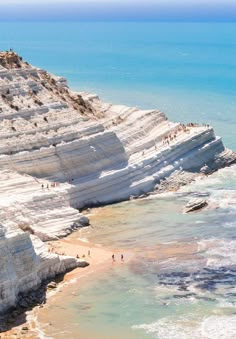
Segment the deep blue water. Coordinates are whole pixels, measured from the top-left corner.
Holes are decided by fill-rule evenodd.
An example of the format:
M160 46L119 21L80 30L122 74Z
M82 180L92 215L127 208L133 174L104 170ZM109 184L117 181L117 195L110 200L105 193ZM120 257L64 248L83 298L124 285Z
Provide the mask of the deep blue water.
M158 108L165 111L171 120L184 121L195 121L209 123L213 125L218 135L222 136L227 146L236 149L236 140L233 136L235 132L233 125L236 121L236 23L171 23L99 22L65 22L53 23L41 22L25 23L21 22L9 23L2 23L0 25L0 41L1 49L14 48L24 59L37 66L68 78L70 84L74 89L95 92L104 100L133 105L145 108Z
M208 178L184 188L182 192L139 202L126 203L108 207L111 217L104 220L103 210L92 218L93 226L84 236L90 240L112 248L121 248L125 251L136 250L136 258L122 269L118 266L111 272L107 272L97 281L91 281L81 289L74 285L75 294L63 297L49 312L49 320L53 323L59 319L58 327L51 326L49 333L57 333L53 338L64 338L66 332L70 338L77 338L79 329L85 335L80 338L110 338L207 339L232 339L236 337L235 298L235 248L236 174L235 167L223 170ZM13 48L30 63L67 78L72 88L96 93L104 100L147 108L158 108L165 111L170 119L183 122L192 121L210 123L222 137L226 145L236 151L235 125L236 119L236 24L230 23L103 23L42 23L0 23L0 40L1 50ZM211 208L193 215L182 215L182 207L196 193L207 193Z

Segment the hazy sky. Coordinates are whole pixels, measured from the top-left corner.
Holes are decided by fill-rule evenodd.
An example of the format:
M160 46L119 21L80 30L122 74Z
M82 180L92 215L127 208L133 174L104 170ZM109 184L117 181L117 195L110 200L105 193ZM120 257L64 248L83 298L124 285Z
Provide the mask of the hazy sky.
M12 20L16 19L27 20L107 20L109 19L114 20L191 20L195 21L202 20L236 20L236 0L141 0L51 0L0 0L0 20Z
M139 3L137 2L144 3L142 2L149 3L179 3L185 3L183 4L192 3L200 3L200 2L208 4L211 3L215 3L213 4L219 3L226 4L235 3L235 0L147 0L143 1L133 0L68 0L18 0L0 0L1 5L3 3L7 4L14 3L14 4L19 3L26 3L30 4L35 3L69 3L67 2L74 3L86 3L90 2L99 3L129 3Z
M102 4L106 3L107 5L114 4L125 4L129 5L130 4L134 5L140 4L147 5L149 4L164 5L168 7L172 5L183 5L187 6L192 5L198 5L200 4L211 5L211 4L216 6L220 4L223 6L233 5L236 1L234 0L146 0L142 1L138 0L0 0L0 5L3 4L7 5L14 4L28 4L32 5L41 4L79 4L87 4L91 3L98 4Z

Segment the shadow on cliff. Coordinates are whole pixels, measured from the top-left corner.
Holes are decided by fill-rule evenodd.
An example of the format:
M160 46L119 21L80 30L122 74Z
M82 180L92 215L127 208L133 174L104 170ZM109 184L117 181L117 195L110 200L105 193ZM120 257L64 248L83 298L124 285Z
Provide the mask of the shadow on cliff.
M148 158L143 159L139 166L132 166L126 171L127 164L122 163L123 168L119 168L113 167L97 172L100 176L96 176L97 181L92 177L87 176L87 180L75 180L74 185L69 191L70 205L75 208L80 209L95 207L116 203L134 198L143 197L149 193L158 190L157 186L161 184L165 191L179 188L179 178L175 172L183 172L187 173L187 178L183 177L183 184L188 183L194 180L194 176L200 173L209 175L219 169L232 164L232 159L225 159L223 154L225 150L224 146L221 140L217 140L211 148L211 152L209 155L209 148L205 146L206 142L199 143L184 152L179 148L173 159L173 152L169 153L164 162L157 161L155 157ZM181 166L174 164L181 157ZM213 136L208 142L214 141ZM172 165L170 169L166 165ZM203 150L199 153L199 148ZM150 177L150 181L145 179ZM170 186L174 184L174 187Z
M57 288L57 284L61 283L63 281L65 273L57 275L54 279L49 279L44 281L37 290L35 290L25 293L19 293L18 298L17 306L13 307L3 314L0 315L0 334L5 332L10 331L19 326L24 325L22 328L23 330L28 331L27 322L27 313L35 307L43 308L47 300L47 291Z
M132 180L128 178L127 167L128 169L128 162L126 158L121 162L116 164L104 167L101 171L95 172L87 176L76 178L68 181L73 186L68 190L69 196L69 202L70 206L77 209L81 209L106 205L129 199L129 194L124 198L119 198L117 194L122 187L122 183L125 184L126 189L131 186ZM118 188L115 188L115 180L120 176L121 178ZM113 196L113 198L107 199L107 196ZM114 190L117 192L114 195Z
M127 166L128 162L128 156L122 143L118 136L113 132L106 132L102 135L96 135L85 141L80 141L79 139L75 142L72 151L67 144L59 145L54 146L54 154L56 161L60 182L67 182L78 181L82 182L99 178L104 171L118 170ZM51 174L50 175L55 176L55 168Z

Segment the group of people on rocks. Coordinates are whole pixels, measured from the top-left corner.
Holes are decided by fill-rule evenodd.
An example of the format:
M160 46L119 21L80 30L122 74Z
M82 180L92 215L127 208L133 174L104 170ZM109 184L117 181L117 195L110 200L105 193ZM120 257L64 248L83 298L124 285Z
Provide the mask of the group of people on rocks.
M47 189L49 190L51 188L59 187L60 183L58 182L51 182L53 183L48 184L50 183L44 184L42 182L41 187L43 191L45 187Z
M169 146L169 143L177 138L177 136L175 132L174 134L170 134L164 137L162 140L163 145L168 144Z
M60 255L65 255L65 252L59 252L52 246L53 247L49 247L48 251L52 253L54 253Z
M167 144L169 145L171 141L176 140L178 132L190 133L190 129L188 128L195 127L199 127L199 125L200 124L191 122L186 124L181 124L173 130L173 132L167 135L162 139L162 143L163 145ZM211 127L207 124L203 124L203 126L208 128Z
M189 127L199 127L199 124L198 123L194 123L190 122L191 123L187 123L186 126Z
M168 146L170 142L176 140L178 132L182 132L180 131L187 132L187 126L183 125L185 124L181 124L175 128L172 132L167 135L163 137L162 141L163 145L168 144Z

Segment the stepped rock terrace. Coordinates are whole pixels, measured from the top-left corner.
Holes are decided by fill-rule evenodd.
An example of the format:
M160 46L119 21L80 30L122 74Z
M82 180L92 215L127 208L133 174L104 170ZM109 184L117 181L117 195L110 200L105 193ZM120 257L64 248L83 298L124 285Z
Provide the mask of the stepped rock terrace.
M209 173L236 161L235 153L225 148L220 137L216 137L212 127L190 123L186 125L169 121L163 112L156 110L142 110L132 107L104 103L95 95L83 92L74 92L69 89L64 78L55 76L44 70L31 66L14 52L0 52L0 237L0 261L1 265L0 286L0 313L16 304L19 293L35 288L46 278L85 263L74 258L48 253L42 241L57 239L67 235L77 228L88 224L88 220L80 213L78 209L126 200L165 187L164 182L171 178L171 188L175 187L175 179L179 186L179 173L184 180L191 172L191 180L200 173Z

